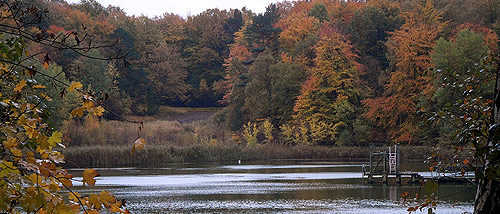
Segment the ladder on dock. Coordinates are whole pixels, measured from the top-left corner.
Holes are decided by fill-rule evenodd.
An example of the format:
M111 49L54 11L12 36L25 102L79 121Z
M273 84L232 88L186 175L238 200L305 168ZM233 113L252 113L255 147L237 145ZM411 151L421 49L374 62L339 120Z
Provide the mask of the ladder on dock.
M396 173L398 171L397 166L397 147L396 144L393 152L391 152L391 148L389 146L389 173Z
M401 183L401 175L407 175L412 177L412 179L418 175L415 173L401 173L400 171L399 148L399 144L394 145L394 150L391 149L391 146L389 146L388 151L376 152L371 151L370 158L370 162L369 171L367 171L365 167L362 168L363 176L368 176L368 183L373 183L373 178L376 176L381 176L384 183L387 183L389 176L395 176L397 183Z
M396 183L401 184L402 180L402 177L409 178L408 183L419 183L425 179L431 179L436 181L439 183L458 183L463 182L467 183L474 182L473 180L475 177L473 173L472 175L468 174L464 175L455 173L454 174L448 173L440 173L439 171L437 175L431 174L431 176L425 176L418 173L409 171L401 172L400 165L400 152L399 145L397 144L393 147L389 145L388 150L378 151L380 152L374 152L372 146L370 157L369 168L363 165L362 168L362 176L363 178L367 177L368 183L374 183L374 177L380 177L383 183L388 184L389 181L389 177L395 177Z

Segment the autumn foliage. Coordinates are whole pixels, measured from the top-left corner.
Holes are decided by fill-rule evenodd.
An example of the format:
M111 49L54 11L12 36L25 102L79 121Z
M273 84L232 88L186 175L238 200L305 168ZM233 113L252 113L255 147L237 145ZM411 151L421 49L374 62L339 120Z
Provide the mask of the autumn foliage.
M123 206L124 204L106 191L96 194L81 195L75 192L71 188L76 181L86 185L95 186L95 177L100 176L94 169L86 169L82 175L82 179L76 179L60 166L66 161L64 157L58 148L64 147L63 133L50 127L45 118L48 113L47 105L55 99L62 99L66 93L78 93L82 101L78 107L70 112L73 117L101 117L105 109L99 105L93 95L84 91L82 83L75 81L69 83L62 81L56 76L52 76L48 73L52 63L46 52L30 52L27 47L34 43L43 46L48 46L46 37L40 36L39 41L29 38L30 33L38 31L36 27L29 27L37 21L26 22L27 17L39 15L39 9L32 5L9 1L5 1L0 4L2 15L1 22L0 47L1 51L0 64L1 89L0 96L1 100L0 147L0 212L9 213L98 213L105 210L110 212L129 213ZM53 44L57 44L62 46L51 46L55 49L74 51L78 53L79 45L83 40L78 39L77 34L60 31L58 37L72 38L70 43L56 39L51 40ZM51 85L45 85L38 82L34 77L41 77L52 81ZM60 90L60 97L50 97L48 92L52 90ZM40 62L35 56L45 55ZM14 23L24 23L27 27L23 27ZM43 64L37 68L35 63Z
M333 29L322 29L321 35L321 39L315 48L317 53L316 66L312 68L310 76L303 86L301 95L298 98L294 108L295 113L294 118L300 125L308 128L309 132L307 133L311 138L311 142L318 143L328 143L335 142L335 136L346 130L352 129L352 124L359 110L360 96L361 92L359 86L360 82L359 80L356 60L356 56L352 52L352 46L348 44L342 36Z
M402 143L422 145L450 144L480 141L483 145L494 139L488 133L495 95L493 79L498 53L499 16L498 0L479 1L467 0L417 1L373 0L369 1L335 0L288 1L269 5L263 13L254 13L246 8L229 10L209 9L199 14L186 17L167 13L157 17L129 16L119 7L101 5L93 0L73 4L62 1L29 0L25 1L8 0L0 2L0 77L1 159L0 168L0 212L31 212L48 213L80 212L127 212L122 203L106 192L89 195L79 195L69 189L73 182L94 186L98 172L88 168L78 181L60 167L65 158L59 151L61 146L72 146L66 137L68 130L88 121L107 120L120 120L137 124L130 117L155 116L164 105L221 108L207 123L218 128L213 133L227 131L231 134L210 135L209 146L216 146L218 142L229 142L251 147L261 144L348 145L367 146L373 143ZM137 140L130 143L132 155L145 146L145 140L137 135ZM197 130L186 129L198 136ZM70 194L60 192L67 188Z
M367 111L364 115L371 121L384 129L387 133L388 140L393 140L397 142L410 142L414 141L419 128L417 112L426 110L424 104L431 94L434 90L431 83L431 74L428 69L432 67L431 59L429 55L437 37L443 26L440 15L430 2L429 0L426 4L404 14L405 22L400 30L393 32L387 44L389 51L389 58L394 69L390 76L388 83L385 87L385 95L382 97L371 99L364 101Z

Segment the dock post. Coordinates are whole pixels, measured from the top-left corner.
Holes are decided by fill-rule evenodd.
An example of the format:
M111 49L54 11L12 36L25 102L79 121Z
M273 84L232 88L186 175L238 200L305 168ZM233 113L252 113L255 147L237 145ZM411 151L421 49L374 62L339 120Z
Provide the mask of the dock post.
M386 174L387 172L387 160L388 162L387 156L388 156L387 152L384 152L383 155L383 163L384 161L383 166L383 173Z
M389 183L388 182L388 166L387 168L388 162L388 155L385 151L384 155L383 160L384 158L384 164L383 173L382 182L385 184Z
M373 183L373 152L371 152L370 155L370 174L368 176L368 183L371 184Z

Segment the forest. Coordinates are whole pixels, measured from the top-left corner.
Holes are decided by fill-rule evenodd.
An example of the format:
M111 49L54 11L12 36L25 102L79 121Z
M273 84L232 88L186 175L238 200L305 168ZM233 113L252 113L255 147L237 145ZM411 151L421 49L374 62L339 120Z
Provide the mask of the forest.
M370 143L392 142L415 145L456 142L455 126L464 127L465 121L456 120L466 112L459 106L474 97L482 97L476 102L483 103L493 100L495 63L490 58L498 52L499 6L495 1L420 1L311 1L283 2L269 5L264 13L256 14L244 8L229 11L213 9L186 18L173 14L165 14L159 17L129 16L120 8L111 6L105 7L91 0L72 5L63 1L33 1L51 12L37 25L42 34L57 35L61 33L78 32L80 37L88 36L94 44L116 43L112 48L88 50L88 58L68 51L55 53L46 50L46 57L53 63L48 71L66 82L79 81L92 93L104 98L104 120L115 120L132 115L141 116L153 116L159 113L162 106L185 107L217 107L221 110L214 115L211 122L223 127L237 139L244 141L255 134L259 143L270 141L277 143L318 145L365 146ZM50 125L58 128L71 117L66 113L79 102L74 95L48 104ZM118 54L127 54L124 58L108 61L98 60ZM28 49L41 50L40 45L31 45ZM53 98L61 91L46 92ZM472 88L477 89L472 93L464 93ZM468 79L472 74L476 79Z
M17 10L4 0L0 5L3 10L0 20L2 79L0 96L2 108L2 158L10 157L8 164L4 159L0 178L13 163L31 169L19 156L29 158L35 156L62 164L60 151L69 160L65 167L111 167L140 166L155 167L172 162L279 159L293 159L366 158L370 145L402 144L408 158L424 159L432 155L431 160L448 155L460 161L433 161L432 169L458 163L461 167L479 169L469 163L476 159L491 164L479 174L483 179L498 183L500 172L498 142L500 135L494 124L498 120L496 96L499 64L500 0L321 0L285 1L269 5L262 14L244 8L227 10L213 9L185 17L170 12L157 17L131 16L118 7L102 5L94 0L84 0L75 4L60 0L24 0L17 5L30 5L21 15L11 13ZM105 201L103 195L99 203L118 212L125 212L116 200ZM64 184L65 174L54 167L46 167L64 176L51 181ZM85 183L91 184L96 171L86 171ZM33 90L43 90L42 99L32 101ZM30 38L15 40L8 35L17 35L15 31ZM7 71L21 68L28 74L12 74ZM442 153L433 154L435 147L444 148ZM35 21L20 27L33 16ZM0 211L10 206L1 202ZM22 130L23 134L15 134L14 129ZM33 144L22 143L22 137ZM22 115L30 113L34 119ZM469 153L455 155L463 150Z

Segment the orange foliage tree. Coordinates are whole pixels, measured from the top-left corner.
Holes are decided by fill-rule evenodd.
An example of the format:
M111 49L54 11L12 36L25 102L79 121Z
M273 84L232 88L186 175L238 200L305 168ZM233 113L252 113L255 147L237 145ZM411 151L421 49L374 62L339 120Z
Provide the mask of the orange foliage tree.
M321 39L316 48L317 55L316 62L316 66L312 70L309 78L303 86L302 92L297 101L294 109L295 113L294 118L299 125L308 129L309 142L324 144L332 143L337 135L345 131L352 130L352 121L354 121L359 110L360 96L358 70L357 68L356 57L352 52L352 48L348 41L340 34L331 28L324 28L321 33ZM304 139L305 135L300 138Z
M415 141L419 130L419 124L420 118L417 114L418 111L425 110L425 99L429 99L433 90L429 68L432 67L431 59L429 55L434 45L438 34L441 30L444 24L439 20L442 18L429 0L426 4L420 5L414 10L404 13L405 22L401 28L391 33L391 36L387 44L389 51L388 56L394 70L391 74L389 82L385 87L385 96L378 98L364 100L364 104L366 108L365 117L387 132L389 140L397 142L410 142Z
M309 16L305 13L296 14L287 17L279 21L278 25L282 30L280 37L280 42L282 47L289 49L293 48L297 42L305 38L312 33L316 33L319 28L320 24L319 20L313 17Z

